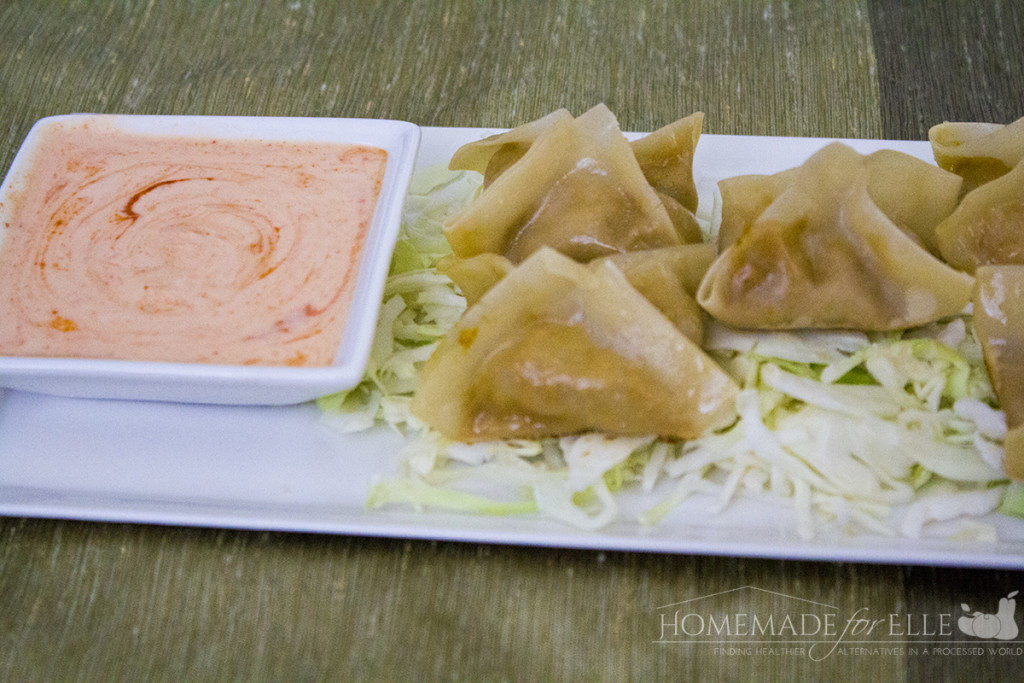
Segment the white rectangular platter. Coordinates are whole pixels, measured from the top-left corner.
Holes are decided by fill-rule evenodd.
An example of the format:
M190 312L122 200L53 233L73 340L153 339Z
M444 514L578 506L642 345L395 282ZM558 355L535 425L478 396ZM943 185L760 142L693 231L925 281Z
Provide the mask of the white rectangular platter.
M791 510L772 498L743 500L719 515L710 516L708 499L694 496L656 527L643 530L630 514L641 509L639 499L624 500L622 521L596 532L583 531L534 516L489 517L403 509L366 510L365 497L374 480L395 471L402 437L384 428L356 435L338 434L312 405L261 408L73 399L10 391L0 396L0 515L328 533L596 549L842 561L1024 568L1024 521L996 515L984 519L996 528L998 541L890 538L868 535L823 535L807 541L797 536ZM773 172L797 165L830 140L824 139L702 135L694 164L699 186L736 174ZM445 162L459 145L491 133L491 129L423 128L417 169ZM930 147L924 142L844 140L862 153L890 147L931 161Z

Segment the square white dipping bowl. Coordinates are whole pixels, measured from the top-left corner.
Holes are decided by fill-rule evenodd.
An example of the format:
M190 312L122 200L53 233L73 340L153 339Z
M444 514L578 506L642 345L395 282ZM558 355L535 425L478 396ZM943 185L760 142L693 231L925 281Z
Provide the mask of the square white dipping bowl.
M34 150L48 125L96 117L128 133L163 136L316 143L343 143L373 146L387 151L386 167L372 222L366 235L342 338L333 366L318 367L252 366L70 358L0 356L0 387L71 397L247 405L278 405L298 403L355 386L361 379L369 356L384 285L400 225L401 211L420 139L419 126L403 121L362 119L205 116L106 115L76 114L40 119L30 130L0 187L0 227L11 202L4 200L23 186Z

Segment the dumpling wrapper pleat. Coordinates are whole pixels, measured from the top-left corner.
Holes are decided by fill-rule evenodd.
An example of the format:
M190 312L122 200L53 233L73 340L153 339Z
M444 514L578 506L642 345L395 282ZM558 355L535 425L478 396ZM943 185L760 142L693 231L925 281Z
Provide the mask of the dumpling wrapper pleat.
M944 259L954 267L970 272L983 265L1024 264L1024 160L1009 172L969 192L954 212L935 229L940 252Z
M860 158L867 171L867 191L869 196L891 221L935 255L940 252L935 233L936 226L953 212L957 205L962 182L960 177L907 154L892 150L882 150ZM723 205L718 241L720 252L736 241L742 233L799 175L799 167L769 175L751 175L729 178L719 182Z
M542 132L521 158L500 174L467 209L454 217L445 227L445 234L456 255L465 257L487 252L502 254L517 264L542 246L550 246L581 262L607 254L682 243L658 195L645 179L612 113L600 105L575 120L555 122Z
M1024 158L1024 117L1006 125L990 123L958 122L945 122L932 127L928 134L937 165L964 178L963 192L966 193L1007 173Z
M697 211L698 196L692 173L693 159L702 128L704 116L703 112L695 112L630 143L636 159L649 183L659 192L673 199L690 212ZM574 120L566 109L559 109L540 118L517 127L462 146L455 153L449 163L450 170L471 170L484 174L484 187L490 185L495 178L520 159L541 134L556 124ZM607 109L604 104L594 108Z
M609 126L606 133L622 139L616 146L622 149L628 144L643 175L659 199L677 234L675 242L698 243L703 239L699 225L693 213L697 206L697 194L692 172L693 157L703 121L703 113L698 112L667 125L640 139L627 143L616 125L613 131ZM462 146L454 154L449 164L451 170L472 170L483 174L485 191L501 175L523 158L537 140L552 129L579 121L582 126L590 126L592 121L614 121L614 117L604 104L595 106L577 120L565 109L557 110L543 117L512 129ZM576 197L556 205L572 214L584 210L588 204L602 202L601 189L590 193L594 199L578 201L580 192L577 187ZM597 210L598 215L609 212L606 206ZM563 186L558 192L563 193L567 190Z

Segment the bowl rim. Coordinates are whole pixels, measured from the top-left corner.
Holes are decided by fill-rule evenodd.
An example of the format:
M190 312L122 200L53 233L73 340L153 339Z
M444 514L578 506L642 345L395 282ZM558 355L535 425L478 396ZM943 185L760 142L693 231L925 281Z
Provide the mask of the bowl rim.
M46 127L99 119L129 132L162 137L205 138L213 137L246 140L364 144L381 148L389 153L374 213L363 244L352 297L338 349L332 365L311 367L271 366L66 357L0 356L0 387L86 398L109 398L246 405L299 403L326 393L353 388L361 379L369 358L387 274L400 227L401 211L420 142L420 127L410 122L392 119L194 115L72 113L37 119L24 139L0 185L0 219L6 215L8 203L4 199L21 189ZM0 220L0 250L3 242L4 221Z

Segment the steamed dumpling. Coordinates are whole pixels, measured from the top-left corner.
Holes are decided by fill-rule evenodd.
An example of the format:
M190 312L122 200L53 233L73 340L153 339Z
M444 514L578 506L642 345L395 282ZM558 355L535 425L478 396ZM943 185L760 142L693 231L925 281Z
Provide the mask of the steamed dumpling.
M959 313L970 299L973 279L941 263L896 226L879 208L868 193L869 171L861 156L845 145L834 143L824 147L799 168L783 191L714 262L698 290L698 302L714 317L732 326L773 329L806 328L847 328L879 331L911 327Z
M978 269L973 312L974 328L982 347L987 368L996 394L1005 413L1009 430L1005 443L1005 464L1008 475L1016 479L1024 478L1024 266L983 266Z
M703 313L694 298L700 282L715 257L714 248L709 244L688 244L676 246L618 254L595 260L592 264L607 261L615 265L625 276L628 282L671 321L684 335L698 344L702 342L704 330ZM438 262L438 270L453 280L466 299L467 305L472 306L490 289L515 268L508 259L496 254L481 254L467 258L460 258L450 254Z
M973 273L978 266L990 264L1024 264L1024 160L1011 171L969 192L954 213L935 229L941 253L944 259L957 268Z
M466 210L454 217L444 230L456 256L466 257L487 252L501 254L518 264L542 246L549 246L581 262L613 253L680 244L680 239L658 195L645 178L613 115L604 107L596 107L577 119L555 122L543 131L520 159L501 173Z
M1006 174L1024 158L1024 117L1006 125L989 123L947 122L931 127L928 135L938 166L964 177L964 191L966 192Z
M698 198L692 171L694 153L701 133L704 113L697 112L665 126L630 144L638 163L649 182L657 191L672 198L691 212L697 209ZM556 124L570 121L574 118L566 109L559 109L541 118L510 130L464 145L457 150L449 164L450 170L472 170L483 174L485 187L504 171L523 156L539 135ZM602 104L594 107L607 110L606 106Z
M693 157L703 122L703 113L699 112L665 126L646 136L629 144L644 176L661 201L682 242L693 243L702 241L701 231L693 213L697 207L697 193L692 174ZM484 174L485 189L501 174L522 158L539 137L553 127L574 121L572 115L566 109L560 109L541 118L510 130L462 146L454 154L448 167L453 170L472 170ZM614 117L604 104L599 104L583 116Z
M594 430L617 435L656 435L686 439L729 424L734 418L735 383L628 283L620 271L609 262L581 265L549 249L541 249L501 280L455 325L425 365L412 404L413 414L450 439L469 442L497 439L554 437Z
M867 193L882 212L898 227L933 253L938 254L939 245L935 234L936 226L953 212L957 205L962 179L957 176L909 155L893 150L882 150L860 158L867 171ZM719 232L719 249L723 250L734 242L739 236L797 177L799 167L771 175L752 175L729 178L719 182L722 199L722 220Z

